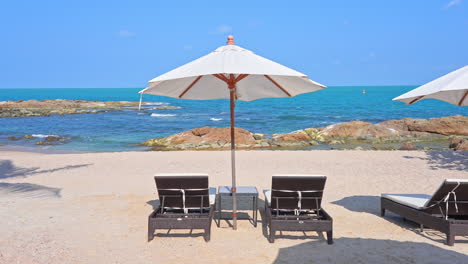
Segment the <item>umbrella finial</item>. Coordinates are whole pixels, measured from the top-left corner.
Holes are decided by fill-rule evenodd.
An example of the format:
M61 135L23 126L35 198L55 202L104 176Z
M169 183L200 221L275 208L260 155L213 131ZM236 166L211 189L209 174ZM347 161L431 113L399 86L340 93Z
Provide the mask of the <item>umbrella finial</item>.
M231 35L229 35L227 39L229 39L227 41L227 45L235 45L234 41L234 37Z

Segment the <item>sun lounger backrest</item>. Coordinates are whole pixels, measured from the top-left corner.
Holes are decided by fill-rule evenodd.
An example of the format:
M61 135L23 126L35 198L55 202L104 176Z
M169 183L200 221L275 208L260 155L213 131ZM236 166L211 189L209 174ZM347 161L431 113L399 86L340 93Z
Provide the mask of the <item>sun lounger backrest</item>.
M184 174L159 174L154 177L156 184L161 205L164 201L164 208L199 208L201 207L206 208L210 206L209 201L209 196L208 175L192 174L194 175Z
M448 204L448 215L468 215L468 180L458 179L446 179L442 184L436 191L429 201L426 203L425 207L429 209L425 210L434 214L441 214L441 208L444 216L447 212L446 204Z
M303 210L317 210L321 208L321 204L323 192L326 180L326 176L320 175L273 175L272 180L271 203L271 209L290 210L294 210L298 209Z

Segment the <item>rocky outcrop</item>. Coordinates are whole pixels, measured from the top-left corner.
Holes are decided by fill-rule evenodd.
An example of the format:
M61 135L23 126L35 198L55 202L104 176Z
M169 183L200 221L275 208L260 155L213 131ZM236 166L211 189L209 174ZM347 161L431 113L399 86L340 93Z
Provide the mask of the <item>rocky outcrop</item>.
M415 119L407 118L400 120L393 120L382 122L377 124L388 128L395 129L400 135L427 136L428 134L451 135L468 135L468 116L455 115L446 117L426 119Z
M414 119L408 118L400 120L392 120L374 124L361 121L355 121L336 124L321 128L308 128L284 134L274 134L269 138L266 134L255 133L236 127L236 147L240 149L252 148L281 149L306 149L322 143L341 149L392 149L413 150L418 149L414 143L422 144L421 149L429 149L433 146L448 145L451 135L465 135L468 131L468 117L458 116L428 119ZM156 150L218 149L228 149L230 145L230 128L201 127L167 137L151 139L141 144ZM459 143L459 149L463 149L466 145ZM455 145L450 147L455 149Z
M137 109L139 102L119 101L102 102L100 101L72 100L56 99L50 100L44 100L40 101L36 100L30 100L26 101L22 100L16 101L4 101L0 102L0 117L21 117L42 116L59 115L82 114L100 113L108 111L113 111L121 109ZM161 110L172 109L178 109L181 107L164 105L153 108L156 109Z
M352 121L350 122L341 123L328 126L320 130L318 134L325 139L338 138L366 139L370 138L374 138L393 137L398 136L398 131L376 124L360 121Z
M297 148L297 147L301 148L306 147L313 145L318 145L318 142L314 141L310 135L306 132L302 130L298 131L295 131L291 133L283 134L274 134L269 142L272 147L277 147L286 148L293 147Z
M220 149L229 148L231 143L230 132L230 127L221 128L211 127L204 127L200 128L197 128L166 137L151 139L140 144L147 146L154 148L152 149L169 150L205 149ZM235 128L236 146L241 148L254 146L258 143L254 137L254 134L242 128Z
M231 145L230 131L230 127L221 128L211 127L203 127L182 132L177 134L162 138L156 138L148 140L140 144L150 147L154 150L204 150L229 149ZM258 149L265 148L269 149L282 148L305 148L319 143L312 140L310 136L303 131L298 131L286 134L274 134L269 140L265 134L253 133L241 128L235 128L236 148L241 149Z
M468 135L468 117L459 115L446 117L427 119L415 119L407 118L400 120L392 120L374 124L361 121L354 121L336 124L320 129L317 135L322 137L322 140L325 141L338 138L366 140L373 139L385 139L404 140L411 137L416 138L425 138L441 136L456 135Z

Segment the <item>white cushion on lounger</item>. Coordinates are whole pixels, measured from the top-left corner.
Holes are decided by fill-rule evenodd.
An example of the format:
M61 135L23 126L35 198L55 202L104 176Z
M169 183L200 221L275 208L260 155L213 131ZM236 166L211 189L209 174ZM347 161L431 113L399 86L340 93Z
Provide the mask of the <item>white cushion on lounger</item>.
M420 210L425 208L426 203L430 200L432 196L424 194L382 194L382 197L386 198L393 201L410 207L416 209Z
M209 201L210 205L214 205L216 200L216 188L212 187L209 187Z
M267 189L263 191L264 193L265 199L265 203L266 201L267 205L270 205L271 197L271 190Z

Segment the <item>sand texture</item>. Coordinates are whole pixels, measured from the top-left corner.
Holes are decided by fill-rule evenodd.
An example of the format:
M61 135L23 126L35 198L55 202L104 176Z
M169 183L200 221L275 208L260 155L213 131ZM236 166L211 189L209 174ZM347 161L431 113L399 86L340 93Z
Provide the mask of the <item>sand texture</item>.
M147 243L147 218L157 201L153 174L168 172L192 172L209 174L211 186L230 185L229 152L222 151L174 152L146 152L50 154L4 151L0 155L0 263L301 263L468 263L468 237L457 237L455 247L445 246L445 235L433 230L420 233L417 225L390 213L384 218L380 217L380 193L421 193L432 194L445 178L468 178L468 152L378 151L238 151L238 185L254 185L260 190L271 187L271 174L288 173L302 173L323 174L328 176L323 205L334 219L334 245L327 245L324 236L315 232L285 232L271 245L266 238L267 230L260 211L259 225L255 229L247 220L241 220L237 231L232 230L227 221L222 221L220 229L213 223L210 243L205 243L200 231L159 232L152 242ZM263 194L259 206L263 208Z

